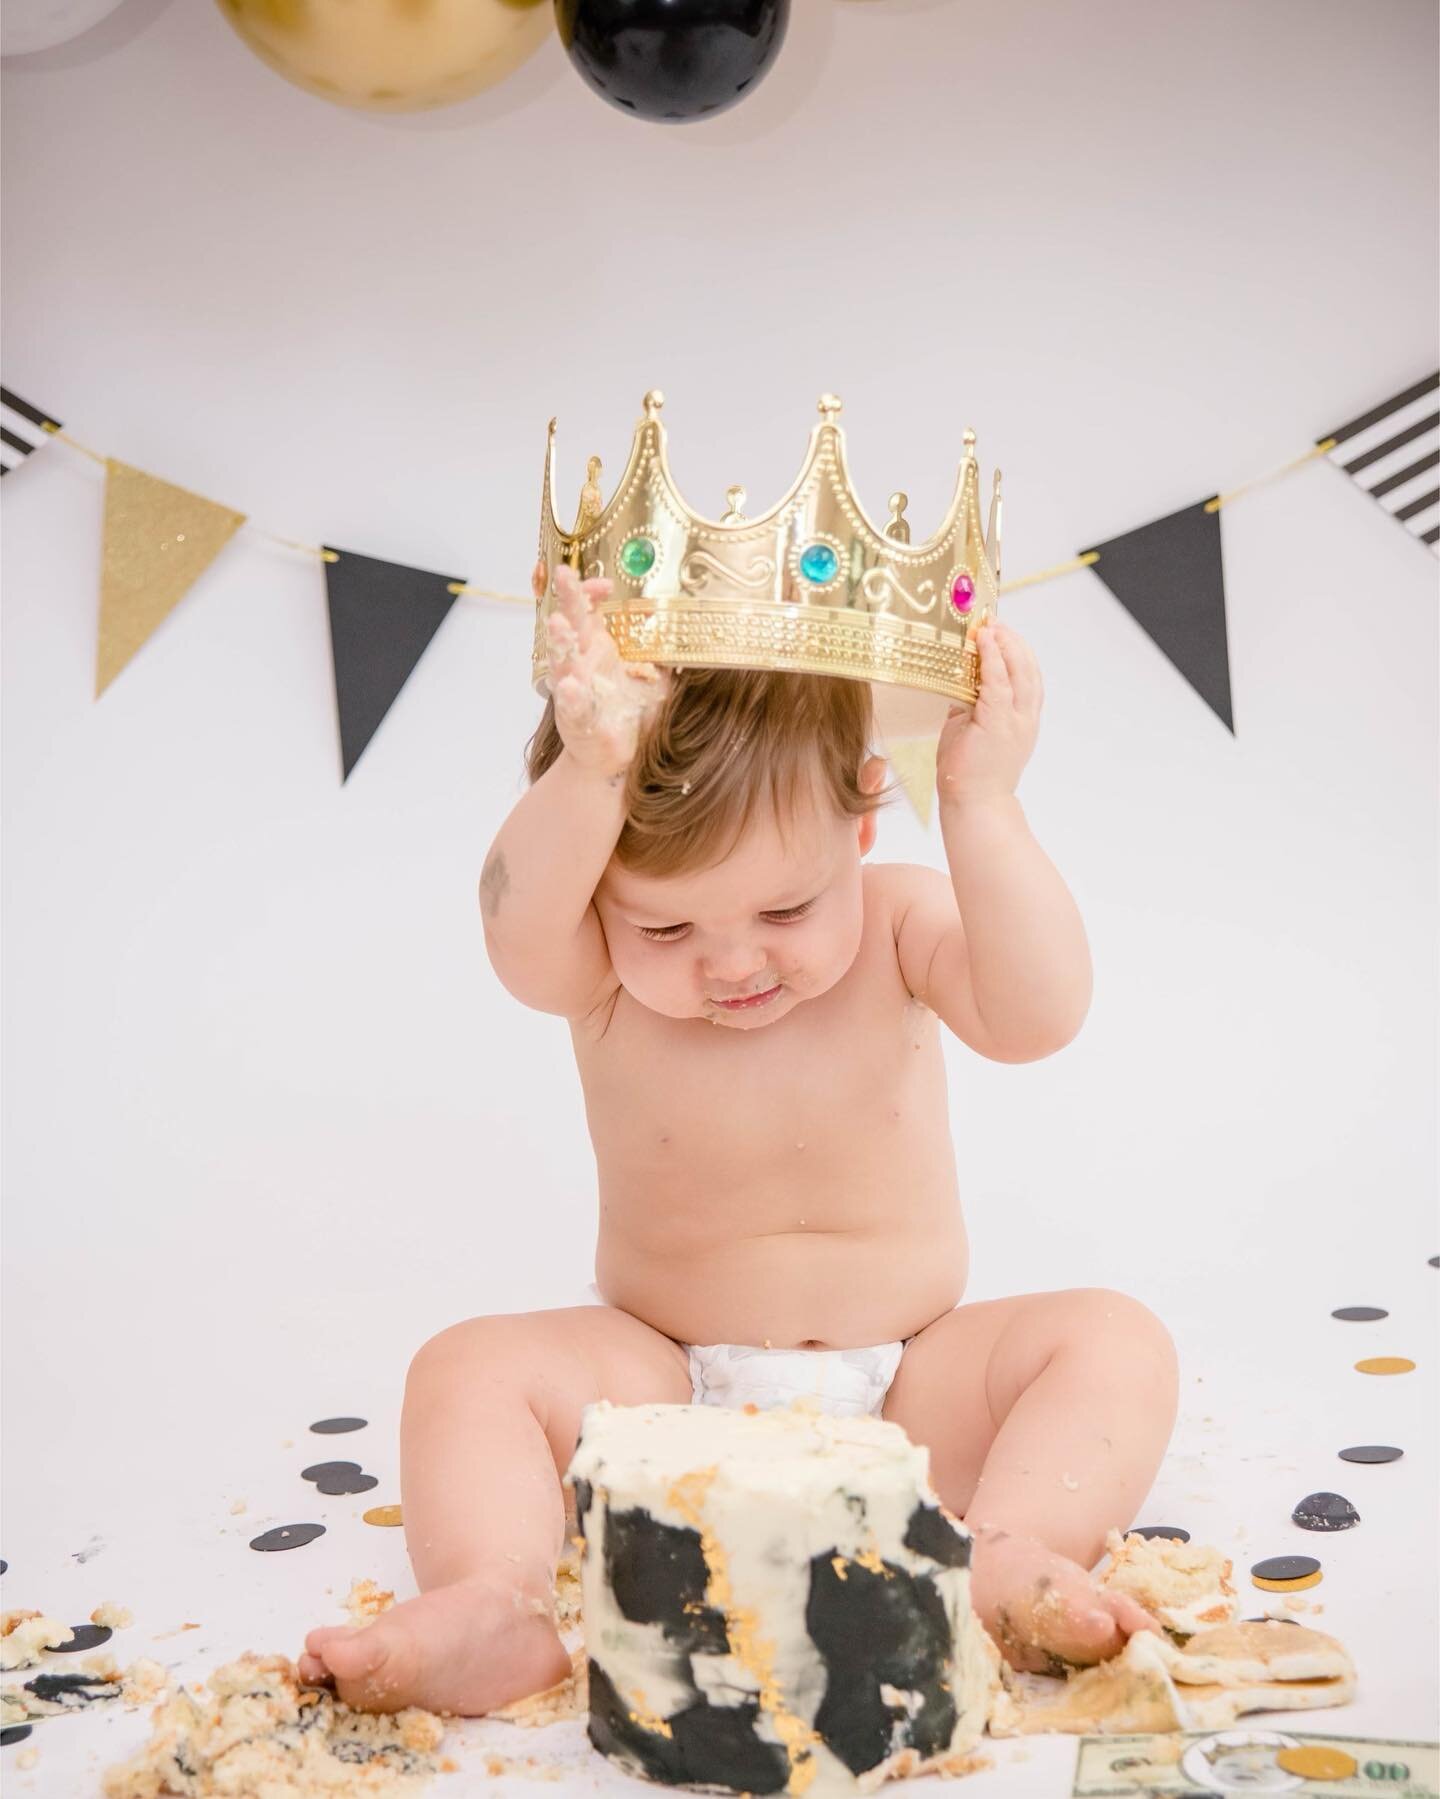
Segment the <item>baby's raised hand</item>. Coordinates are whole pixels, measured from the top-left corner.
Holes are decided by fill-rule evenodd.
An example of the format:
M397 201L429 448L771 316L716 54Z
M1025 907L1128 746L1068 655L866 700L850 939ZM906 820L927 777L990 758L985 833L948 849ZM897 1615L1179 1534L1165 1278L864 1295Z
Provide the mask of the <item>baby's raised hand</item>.
M669 691L667 678L651 664L624 662L613 639L593 607L609 595L613 584L599 577L582 582L568 565L559 565L554 574L556 604L547 621L549 661L548 683L554 699L556 724L567 752L578 763L612 778L624 773L633 759L643 722Z
M982 627L979 636L980 669L979 696L973 710L953 709L942 730L937 755L937 789L942 805L1014 793L1024 767L1035 747L1043 698L1043 684L1036 656L1028 644L1011 628L998 622Z

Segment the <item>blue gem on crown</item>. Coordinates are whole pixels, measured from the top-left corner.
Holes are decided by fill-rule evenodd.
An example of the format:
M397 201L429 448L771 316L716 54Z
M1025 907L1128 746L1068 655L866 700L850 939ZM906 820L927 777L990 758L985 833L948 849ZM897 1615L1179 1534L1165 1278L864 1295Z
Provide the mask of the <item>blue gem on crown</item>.
M835 549L823 542L812 542L802 552L799 559L799 569L804 578L817 585L823 585L833 580L838 570L839 564Z

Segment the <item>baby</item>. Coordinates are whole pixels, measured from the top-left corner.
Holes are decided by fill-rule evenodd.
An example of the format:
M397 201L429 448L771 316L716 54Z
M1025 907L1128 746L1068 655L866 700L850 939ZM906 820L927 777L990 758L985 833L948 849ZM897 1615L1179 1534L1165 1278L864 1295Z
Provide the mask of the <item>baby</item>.
M1129 1525L1158 1468L1175 1416L1177 1367L1167 1331L1143 1305L1107 1289L1057 1290L959 1306L968 1273L939 1027L991 1060L1024 1063L1061 1050L1082 1025L1092 990L1087 939L1072 896L1030 831L1014 791L1037 737L1043 687L1033 651L1003 624L980 630L981 695L972 713L954 709L938 745L939 807L950 878L923 867L869 864L885 767L871 752L870 688L844 679L785 673L657 669L624 663L592 606L609 588L559 568L549 632L551 699L529 754L530 787L499 830L479 883L486 940L499 978L521 1002L569 1020L599 1171L598 1305L472 1318L427 1342L411 1366L402 1421L403 1522L421 1593L366 1626L311 1631L301 1671L357 1706L481 1713L561 1680L570 1666L551 1617L551 1581L568 1525L562 1479L588 1402L782 1404L809 1392L828 1410L883 1415L927 1447L940 1499L974 1531L973 1603L1010 1661L1031 1670L1097 1662L1154 1621L1137 1603L1091 1582L1108 1528Z

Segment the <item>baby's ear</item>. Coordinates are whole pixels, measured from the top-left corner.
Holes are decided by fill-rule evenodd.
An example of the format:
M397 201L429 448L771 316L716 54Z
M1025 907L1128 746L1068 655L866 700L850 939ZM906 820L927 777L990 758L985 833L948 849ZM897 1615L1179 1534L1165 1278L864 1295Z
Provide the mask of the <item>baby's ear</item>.
M867 757L862 766L859 777L860 790L867 794L878 794L884 787L888 768L883 758L872 755ZM877 814L872 810L860 818L858 831L859 853L863 858L873 848L878 832Z

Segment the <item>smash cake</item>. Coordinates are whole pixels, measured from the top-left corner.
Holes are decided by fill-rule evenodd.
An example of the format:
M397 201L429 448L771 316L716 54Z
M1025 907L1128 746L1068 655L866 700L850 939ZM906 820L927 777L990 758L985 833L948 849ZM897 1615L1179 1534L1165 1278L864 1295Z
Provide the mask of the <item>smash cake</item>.
M602 1401L587 1407L569 1470L584 1547L581 1567L592 1744L625 1770L663 1783L708 1791L823 1796L870 1791L895 1776L942 1768L979 1740L998 1683L998 1656L969 1607L971 1535L939 1502L930 1484L928 1453L895 1424L869 1417L839 1419L802 1406L761 1411L663 1404L621 1408Z

